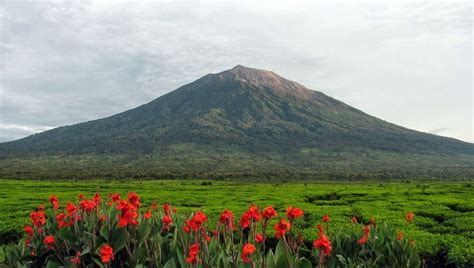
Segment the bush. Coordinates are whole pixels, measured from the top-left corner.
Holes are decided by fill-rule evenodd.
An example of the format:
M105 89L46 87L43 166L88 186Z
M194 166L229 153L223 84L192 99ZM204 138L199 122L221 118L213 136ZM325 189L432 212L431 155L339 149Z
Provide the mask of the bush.
M25 226L25 237L17 244L4 247L6 262L10 267L94 267L215 267L351 267L420 267L420 261L413 242L405 238L403 233L395 231L387 225L377 226L372 218L370 225L364 226L357 223L357 218L353 218L354 231L350 233L336 232L330 235L325 231L330 228L330 219L328 215L323 216L324 223L317 226L318 234L312 244L291 229L295 223L302 220L304 212L298 208L291 207L286 210L286 217L278 217L278 213L270 206L261 210L254 204L241 216L237 228L232 211L225 210L220 216L216 228L209 231L207 224L207 217L201 210L188 216L178 214L175 208L166 203L160 209L155 203L145 209L141 207L140 198L134 193L129 193L127 198L122 199L118 194L111 194L106 201L97 193L91 200L79 195L77 202L68 202L62 210L55 195L49 198L53 209L45 209L42 205L30 213L31 225ZM407 221L413 221L412 214Z

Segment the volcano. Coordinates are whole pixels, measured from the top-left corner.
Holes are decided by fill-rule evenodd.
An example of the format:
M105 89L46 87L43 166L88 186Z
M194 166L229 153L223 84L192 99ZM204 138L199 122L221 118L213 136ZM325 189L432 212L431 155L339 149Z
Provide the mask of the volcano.
M270 71L254 69L238 65L231 69L217 74L209 74L139 107L102 119L57 128L14 141L0 144L0 175L6 177L59 176L63 177L90 176L143 176L147 177L192 176L266 176L270 174L289 174L308 177L398 176L452 176L469 177L474 174L474 144L408 129L379 119L317 91L311 90L298 83L284 78Z

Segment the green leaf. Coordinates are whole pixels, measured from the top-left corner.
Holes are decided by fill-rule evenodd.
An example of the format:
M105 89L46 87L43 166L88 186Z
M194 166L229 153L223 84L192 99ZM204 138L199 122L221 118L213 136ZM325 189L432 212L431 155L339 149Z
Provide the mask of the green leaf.
M176 266L175 262L173 258L170 258L166 263L164 266L164 268L176 268Z
M100 228L100 234L107 242L107 243L109 242L109 238L110 230L107 224L106 224Z
M280 239L276 247L275 251L276 267L279 268L285 268L290 267L290 265L292 264L288 263L286 246L284 240L282 239Z
M120 228L112 230L111 244L114 249L114 252L118 252L119 251L123 248L125 247L127 235L127 232L125 228Z
M139 227L138 234L138 240L140 244L143 243L145 238L150 234L151 230L151 226L147 220L143 221L142 221Z
M299 260L300 264L300 267L303 268L312 268L312 264L311 263L308 259L304 258L303 258Z
M268 250L265 260L266 267L269 268L274 268L275 266L275 260L272 250L270 250L272 249Z
M57 268L62 266L58 263L50 260L46 265L46 268Z

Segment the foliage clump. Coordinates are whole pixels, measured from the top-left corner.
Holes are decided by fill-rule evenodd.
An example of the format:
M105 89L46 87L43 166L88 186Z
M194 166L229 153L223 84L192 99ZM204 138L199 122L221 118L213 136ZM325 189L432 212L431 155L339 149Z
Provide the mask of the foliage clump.
M352 217L353 231L349 233L331 229L331 217L325 214L317 228L317 235L310 241L299 233L293 227L303 220L305 213L298 207L288 207L283 214L270 206L262 209L252 204L239 219L234 218L233 211L225 210L220 214L216 228L209 228L207 215L200 210L187 216L179 214L176 208L167 203L160 206L154 203L147 207L143 207L137 194L130 192L126 198L122 198L118 193L110 194L108 198L104 198L97 192L90 200L79 194L77 201L61 204L56 196L50 196L51 209L40 206L30 213L31 224L24 227L25 237L16 245L11 245L4 248L7 264L12 267L57 267L61 266L72 267L212 267L385 267L419 267L421 263L415 248L415 242L405 237L405 232L395 230L387 225L377 225L374 218L367 225L359 223L357 217ZM407 223L411 223L415 216L409 212L406 216Z

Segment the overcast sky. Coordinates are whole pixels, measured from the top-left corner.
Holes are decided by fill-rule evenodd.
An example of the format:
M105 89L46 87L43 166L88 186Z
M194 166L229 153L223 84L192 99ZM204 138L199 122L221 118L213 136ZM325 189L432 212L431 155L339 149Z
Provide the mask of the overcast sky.
M273 71L285 77L299 82L311 89L318 90L377 117L409 128L474 142L473 127L473 97L472 78L473 50L472 1L420 2L394 1L374 2L311 1L219 2L146 2L135 4L117 1L27 1L0 1L0 141L9 141L51 128L109 116L148 102L204 75L229 69L238 64Z

